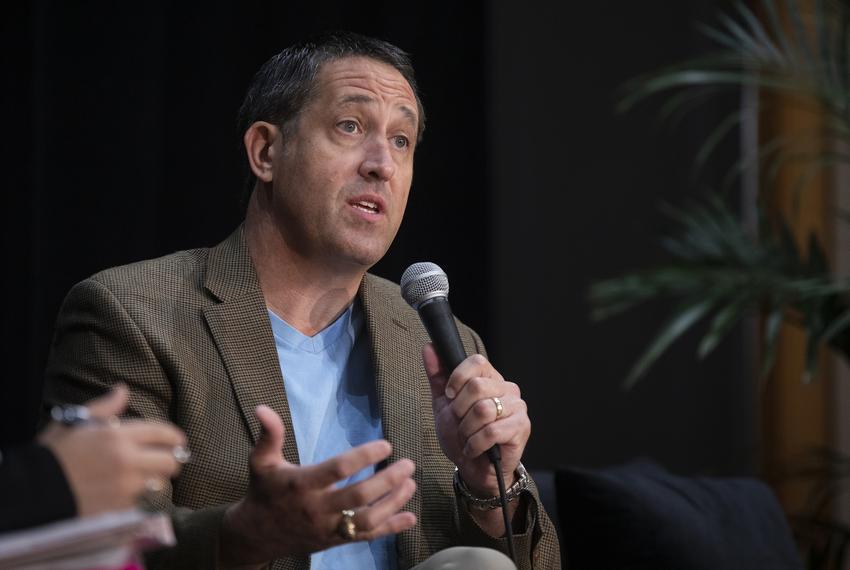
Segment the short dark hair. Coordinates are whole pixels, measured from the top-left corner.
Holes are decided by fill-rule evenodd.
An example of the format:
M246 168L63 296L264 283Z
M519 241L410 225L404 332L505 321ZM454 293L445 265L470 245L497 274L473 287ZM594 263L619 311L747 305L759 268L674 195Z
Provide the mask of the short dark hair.
M237 116L237 127L240 139L254 122L265 121L278 125L285 132L289 131L308 102L315 87L315 80L323 64L345 58L361 56L373 59L391 66L399 72L409 84L414 94L418 109L417 140L422 140L425 126L425 115L409 54L391 43L346 31L335 31L318 34L285 49L268 60L253 77ZM249 168L246 183L246 195L250 193L256 180Z

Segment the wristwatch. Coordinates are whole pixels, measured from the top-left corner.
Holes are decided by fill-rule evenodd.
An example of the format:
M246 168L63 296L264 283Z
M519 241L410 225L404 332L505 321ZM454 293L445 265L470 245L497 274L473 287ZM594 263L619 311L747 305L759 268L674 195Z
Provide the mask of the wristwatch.
M499 495L487 498L480 498L471 493L465 482L461 478L459 474L459 470L456 466L454 473L453 482L455 488L470 508L485 511L502 507ZM514 501L519 496L521 492L528 489L530 481L527 471L521 463L519 463L515 473L515 481L506 491L506 500L508 503Z

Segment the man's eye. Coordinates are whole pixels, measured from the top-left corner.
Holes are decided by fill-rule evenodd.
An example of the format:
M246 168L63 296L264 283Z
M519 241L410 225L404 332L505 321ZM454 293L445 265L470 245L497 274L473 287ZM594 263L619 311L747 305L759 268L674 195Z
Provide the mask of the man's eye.
M393 141L394 145L398 148L405 148L409 146L409 140L404 136L401 135L393 137Z
M351 120L347 120L339 123L339 127L346 133L356 133L358 129L358 126L356 122Z

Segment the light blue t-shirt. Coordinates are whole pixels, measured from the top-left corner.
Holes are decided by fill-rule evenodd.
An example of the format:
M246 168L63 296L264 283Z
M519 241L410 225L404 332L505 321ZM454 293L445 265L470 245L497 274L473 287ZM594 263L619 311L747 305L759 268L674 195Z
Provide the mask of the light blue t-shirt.
M383 438L382 424L375 389L374 375L369 353L368 335L360 334L364 325L362 312L356 302L332 324L312 337L305 336L269 310L269 316L283 377L301 464L306 465L319 463L363 443ZM311 569L345 568L386 570L396 568L395 537L389 536L369 542L354 542L311 554ZM365 479L374 474L374 467L368 467L338 485L346 485Z

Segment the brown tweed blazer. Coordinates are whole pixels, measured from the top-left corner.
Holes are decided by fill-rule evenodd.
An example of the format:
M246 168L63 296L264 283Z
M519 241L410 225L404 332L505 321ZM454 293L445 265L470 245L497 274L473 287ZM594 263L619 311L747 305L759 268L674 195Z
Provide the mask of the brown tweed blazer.
M288 462L299 462L283 381L264 300L240 228L215 248L183 251L165 257L103 271L73 287L61 308L47 369L46 404L87 401L120 380L132 389L127 416L170 420L186 431L193 458L169 487L153 501L156 507L172 511L179 546L155 554L148 562L151 568L215 568L219 529L225 508L245 494L248 483L248 456L261 431L253 411L258 404L269 404L283 419L287 432L283 453ZM505 543L482 533L455 496L451 484L453 466L443 454L435 436L429 385L419 356L427 335L414 311L403 302L394 283L367 274L359 291L367 325L385 436L394 445L390 462L406 457L416 462L417 491L406 507L417 515L419 524L397 537L399 568L415 565L440 549L459 544L488 546L505 551ZM521 568L554 568L559 566L558 544L553 527L533 490L528 511L528 531L515 538ZM480 339L470 328L459 327L468 352L485 352ZM307 557L292 557L274 561L272 568L308 569Z

